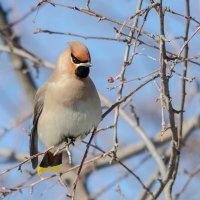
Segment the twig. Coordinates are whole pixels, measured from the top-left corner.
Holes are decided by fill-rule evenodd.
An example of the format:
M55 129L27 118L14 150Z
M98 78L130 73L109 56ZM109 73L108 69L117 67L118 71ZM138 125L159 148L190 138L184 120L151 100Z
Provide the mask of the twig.
M163 180L161 185L155 194L155 197L158 198L158 197L163 190L164 190L165 199L170 200L172 199L171 194L171 183L174 179L173 174L174 174L174 170L176 170L178 157L179 157L179 152L177 148L178 142L177 130L175 120L174 111L170 95L169 86L169 81L167 76L166 75L166 62L165 64L166 53L165 40L163 40L163 37L165 33L164 30L164 16L162 4L162 0L160 0L160 10L159 8L160 14L159 12L160 20L160 65L161 71L160 69L161 87L162 93L161 95L164 99L165 107L166 105L166 110L168 111L169 125L170 128L172 132L172 140L171 155L170 160L168 164L168 170L166 178L164 180L164 177L162 178Z
M136 88L127 94L124 98L112 105L111 105L109 109L105 111L102 115L102 119L103 118L109 114L116 106L126 101L127 101L128 97L129 98L140 89L147 84L153 80L159 77L159 74L157 73L155 73L154 76L153 76L145 81Z
M140 16L142 16L145 12L149 12L152 8L159 6L159 4L157 1L156 3L152 3L152 4L143 9L139 9L135 14L128 18L132 19L139 15Z
M148 188L150 188L151 189L154 185L158 178L159 174L159 170L157 169L155 170L154 171L149 179L146 184ZM140 195L138 199L142 200L146 200L148 196L148 193L144 190L143 190Z
M117 24L121 26L124 26L130 29L132 31L139 31L139 28L133 26L127 23L124 25L124 23L112 18L107 17L95 12L94 11L82 8L75 7L71 6L69 6L62 4L54 2L51 1L51 2L47 0L46 3L52 3L56 6L59 6L65 8L70 9L81 12L88 15L99 18L99 21L106 20L113 23ZM143 34L147 36L157 42L158 42L158 38L154 35L146 31L142 31L141 34Z
M178 56L179 58L182 52L183 52L184 48L187 48L185 47L189 45L188 44L191 40L198 32L200 29L200 25L193 33L189 38L187 36L187 41L186 39L182 47L181 48L180 53L179 51ZM190 20L189 19L189 21L190 21Z
M27 59L34 63L35 67L37 65L49 68L55 68L55 65L52 64L46 61L44 61L32 53L31 53L23 48L22 49L22 45L19 49L19 47L14 47L13 45L12 49L8 46L0 46L0 51L2 51L10 53L10 54L14 54L21 57L25 59Z
M125 194L124 195L124 191L123 193L119 185L117 185L115 189L116 192L119 193L120 196L122 200L128 200Z
M187 75L188 63L188 61L184 61L183 67L182 80L181 97L181 101L180 106L181 104L180 110L181 110L180 114L179 123L179 128L178 135L179 139L178 144L178 149L180 153L182 145L183 126L184 114L184 110L186 94L186 81L184 77L188 76ZM185 30L184 40L185 42L184 48L180 49L183 50L185 47L184 54L184 58L187 58L189 53L189 40L193 37L191 37L188 39L190 27L190 2L189 0L185 0L186 15L188 18L186 19ZM180 156L179 155L177 163L178 161L177 167L174 174L174 181L170 184L172 184L171 188L172 187L176 177L177 176L178 166L180 160Z
M120 79L121 84L120 85L118 91L117 102L120 102L122 98L122 94L124 86L123 82L125 78L125 74L129 59L130 47L132 46L130 46L132 39L133 34L134 36L134 30L130 30L129 37L130 37L128 43L127 41L127 46L125 51L123 63L120 74L118 76ZM113 143L113 159L115 160L117 156L118 139L117 133L117 129L119 114L119 108L120 104L118 104L115 109L114 122L114 126ZM139 0L141 1L138 1L136 12L140 10L142 5L143 0ZM138 23L138 16L136 16L133 23L133 27L137 27Z
M90 9L90 0L87 0L86 7L89 11Z
M20 167L25 163L31 160L36 157L40 156L44 154L50 150L54 148L54 146L51 146L51 147L42 152L36 154L28 158L27 158L23 161L17 164L10 168L5 169L4 171L0 172L0 176L1 176L10 171L16 168L19 168Z
M125 180L124 179L129 177L130 175L130 173L126 171L126 172L118 177L113 181L99 190L99 191L96 192L96 194L92 195L92 199L96 199L100 196L105 192L112 188L115 185L121 181ZM147 155L149 156L146 156L134 167L131 167L132 170L134 168L134 172L135 171L141 167L143 163L144 164L147 160L148 162L148 158L151 156ZM143 191L147 192L146 190Z
M7 133L15 128L21 124L25 121L30 117L31 117L32 113L29 113L23 116L21 116L15 120L7 127L2 128L3 130L0 135L0 139L4 136L6 135L4 134L8 134Z
M144 189L150 194L153 199L154 199L154 195L153 194L148 188L149 187L146 187L142 181L139 176L138 176L130 169L123 163L122 163L117 157L115 161L118 163L124 168L132 175L137 179L143 188ZM89 145L103 153L107 153L106 152L102 150L102 149L95 145L91 144ZM111 158L112 158L112 155L110 154L107 155ZM87 144L88 145L89 143L83 141L83 143Z
M184 192L187 188L190 183L195 176L200 173L200 166L198 166L194 171L189 173L187 172L185 173L189 175L187 176L189 176L187 180L181 189L175 196L175 200L179 199L180 197Z
M86 149L83 157L79 168L77 174L77 176L74 182L73 186L73 190L71 195L71 199L74 200L75 196L76 189L79 178L83 165L88 153L90 145L94 137L96 130L96 128L94 128L94 129L91 136L89 141L86 147Z
M151 72L146 75L134 78L130 79L131 80L126 80L122 81L119 85L109 87L106 89L112 90L118 87L123 83L124 84L132 82L138 80L139 81L143 79L156 73L160 71L159 70L155 70Z
M34 12L37 10L37 6L32 7L27 13L26 13L22 16L11 23L9 23L9 24L5 26L0 29L0 32L2 32L13 27L14 26L18 24L24 20Z
M8 188L8 190L15 191L19 191L26 188L32 188L36 185L43 182L53 178L56 177L56 174L53 174L53 175L45 177L45 178L42 177L41 179L33 183L26 185L21 186L14 188ZM87 165L94 162L95 161L108 155L112 153L113 152L110 151L106 152L102 154L98 155L95 157L89 160L84 162L83 165ZM63 174L67 173L73 170L79 169L81 165L77 165L75 166L70 168L66 170ZM33 158L33 156L32 156L29 160ZM39 156L37 155L39 154L35 155L34 156ZM49 150L48 148L47 152ZM43 154L45 153L44 151ZM24 164L23 162L22 164Z
M140 27L138 33L137 31L137 35L134 41L133 47L133 51L130 57L128 62L130 63L128 64L131 64L133 59L136 54L135 50L136 52L136 49L137 43L142 30L147 18L149 11L150 10L147 10L142 23Z
M170 13L184 18L188 20L194 21L196 24L200 25L200 22L193 17L189 15L184 15L179 13L172 10L168 7L167 8L166 6L165 11Z
M113 38L98 36L89 36L72 33L66 32L60 32L56 31L46 30L39 28L37 28L34 32L34 34L42 33L53 34L60 35L71 36L85 39L89 39L102 40L107 40L121 42L127 42L127 40L125 39L117 38Z

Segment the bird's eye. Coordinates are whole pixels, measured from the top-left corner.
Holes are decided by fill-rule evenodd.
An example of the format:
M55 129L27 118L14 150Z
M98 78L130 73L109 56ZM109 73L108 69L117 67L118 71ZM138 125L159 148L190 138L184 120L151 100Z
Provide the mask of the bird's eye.
M79 64L80 62L80 60L79 60L72 54L71 53L72 60L74 64Z

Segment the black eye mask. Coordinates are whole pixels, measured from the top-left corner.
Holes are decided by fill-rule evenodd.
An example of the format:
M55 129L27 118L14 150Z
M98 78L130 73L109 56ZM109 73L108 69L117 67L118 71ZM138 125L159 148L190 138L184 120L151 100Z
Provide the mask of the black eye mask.
M77 58L71 53L71 57L74 64L87 63L88 61L89 60L83 61L81 61Z
M76 76L78 76L80 78L86 78L89 74L90 70L89 67L81 66L81 65L78 67L77 68L75 71Z

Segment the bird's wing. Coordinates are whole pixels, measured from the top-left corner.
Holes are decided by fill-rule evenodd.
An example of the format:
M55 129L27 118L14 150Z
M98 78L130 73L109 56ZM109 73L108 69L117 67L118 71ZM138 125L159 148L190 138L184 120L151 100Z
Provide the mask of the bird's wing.
M38 121L43 109L44 100L46 91L47 90L47 86L45 83L37 92L35 98L34 115L33 121L33 125L30 136L30 156L32 156L38 153L38 138L37 127ZM37 167L38 163L38 157L36 157L31 160L32 164L32 167L35 169Z

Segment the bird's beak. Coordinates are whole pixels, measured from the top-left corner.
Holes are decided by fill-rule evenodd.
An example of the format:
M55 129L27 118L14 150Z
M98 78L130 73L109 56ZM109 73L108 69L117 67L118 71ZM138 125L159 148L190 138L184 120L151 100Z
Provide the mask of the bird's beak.
M85 63L81 63L77 65L77 69L79 67L92 67L92 64L89 62Z

